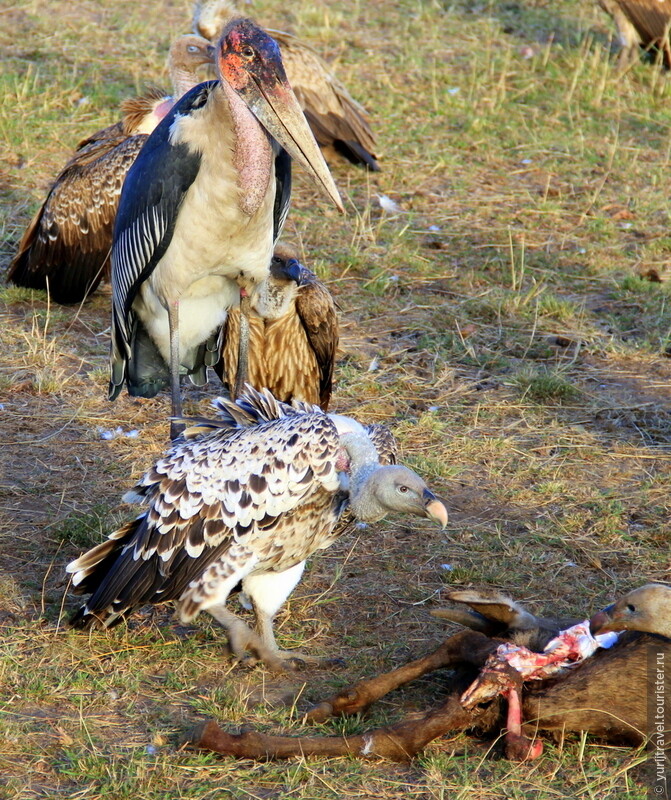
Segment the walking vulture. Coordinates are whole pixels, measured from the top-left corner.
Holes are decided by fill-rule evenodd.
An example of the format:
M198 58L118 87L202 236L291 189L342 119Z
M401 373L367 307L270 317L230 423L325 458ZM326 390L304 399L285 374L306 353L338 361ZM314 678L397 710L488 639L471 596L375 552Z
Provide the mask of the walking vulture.
M259 392L249 387L235 402L222 398L215 401L219 419L198 421L184 432L186 441L174 444L124 499L148 506L141 515L110 535L109 539L66 566L79 590L92 594L70 621L75 627L112 626L143 604L177 601L182 620L189 621L205 609L226 628L232 652L242 658L250 650L272 668L283 668L301 654L280 651L275 642L271 621L301 577L307 557L333 543L355 519L374 523L392 511L430 518L445 526L447 510L416 473L401 465L381 465L381 459L395 461L395 444L389 431L380 426L364 427L352 418L325 414L318 407L296 401L292 406L277 401L267 390ZM227 596L240 581L255 610L257 632L253 631L226 607Z

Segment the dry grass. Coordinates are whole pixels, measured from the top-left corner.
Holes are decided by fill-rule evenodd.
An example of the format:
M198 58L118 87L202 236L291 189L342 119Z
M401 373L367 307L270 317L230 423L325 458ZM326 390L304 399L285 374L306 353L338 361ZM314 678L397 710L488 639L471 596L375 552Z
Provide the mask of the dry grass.
M228 665L219 633L205 619L186 631L164 609L138 615L129 627L89 636L64 630L58 619L74 602L66 592L63 565L127 516L118 499L165 446L167 399L105 401L109 295L102 291L80 310L49 306L42 294L2 289L0 392L4 470L0 538L1 711L0 790L8 798L418 798L640 798L646 794L639 754L573 738L525 766L495 759L488 744L464 737L437 741L410 766L335 760L253 765L180 750L179 739L192 723L210 715L234 725L300 731L294 711L339 686L423 652L443 634L427 613L445 587L489 584L504 588L539 610L583 614L643 580L669 579L671 316L668 287L635 277L650 268L663 272L671 256L667 194L671 119L668 78L642 64L617 77L608 56L608 25L589 4L531 2L296 3L290 11L260 0L253 10L258 19L300 32L338 65L338 74L373 111L384 171L377 177L335 164L349 213L339 219L299 176L288 233L335 292L343 314L343 356L337 371L336 410L393 426L409 464L423 473L451 505L448 531L396 521L360 531L317 558L277 623L281 643L348 659L344 672L308 672L280 680L260 669L247 674ZM78 139L114 119L118 102L148 82L160 82L167 43L189 26L187 0L161 2L23 0L0 12L0 165L0 268L4 268L48 183ZM432 679L389 699L364 720L347 721L347 731L388 719L432 701L443 689ZM384 217L374 196L395 198L404 213ZM212 388L189 394L188 408L206 410ZM140 431L140 436L102 440L99 428Z

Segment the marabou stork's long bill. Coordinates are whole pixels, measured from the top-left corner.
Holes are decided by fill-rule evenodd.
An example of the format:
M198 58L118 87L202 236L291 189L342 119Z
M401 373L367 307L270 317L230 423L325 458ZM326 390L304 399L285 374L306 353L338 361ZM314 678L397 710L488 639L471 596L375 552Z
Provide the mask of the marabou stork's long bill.
M114 219L124 179L148 136L180 96L197 83L196 70L213 59L209 41L195 34L177 38L169 50L168 67L173 86L173 96L158 89L151 89L141 96L122 102L122 120L83 140L54 182L44 202L25 231L9 269L8 280L19 286L36 289L48 289L53 301L64 304L78 303L95 290L103 277L108 276Z
M307 557L331 544L355 521L376 522L391 512L410 514L446 524L447 510L416 473L394 463L396 451L392 434L381 426L364 427L352 418L324 414L318 407L296 402L291 406L276 401L267 390L259 393L250 387L235 402L221 398L215 402L219 419L198 421L184 432L185 440L175 443L124 499L146 505L146 511L66 567L77 589L92 595L70 620L75 627L112 626L144 604L177 601L182 619L187 622L205 609L226 628L231 648L236 657L244 657L249 650L272 667L289 666L292 658L315 659L277 649L271 621L300 579ZM255 610L257 633L226 608L227 596L239 582Z
M234 394L239 394L241 381L247 381L256 388L268 388L277 399L285 402L295 399L318 405L327 411L331 395L333 372L339 336L339 327L335 303L327 288L312 271L301 264L290 247L282 245L275 248L268 277L258 286L250 299L248 365L239 370L240 308L231 309L222 331L221 357L214 370Z
M304 112L317 141L327 152L331 149L354 164L361 165L372 171L380 171L375 153L376 141L370 126L366 110L355 100L329 67L310 46L293 35L270 28L265 29L280 45L283 62L289 82ZM215 42L226 23L239 13L233 0L196 0L194 7L193 31Z
M173 417L181 417L180 370L184 370L195 383L205 383L205 367L218 361L216 337L229 309L248 297L269 273L274 243L281 231L290 203L290 159L297 159L341 211L342 207L338 191L285 76L277 43L249 20L237 19L228 24L217 47L216 61L221 80L202 84L187 93L153 132L129 173L122 191L115 228L112 258L113 308L110 399L116 398L125 383L131 395L152 397L170 381ZM173 422L170 435L177 436L178 426Z
M640 50L659 52L664 66L671 69L671 42L669 36L669 29L671 25L671 0L597 0L598 4L611 16L617 28L620 47L619 65L625 67L638 57Z

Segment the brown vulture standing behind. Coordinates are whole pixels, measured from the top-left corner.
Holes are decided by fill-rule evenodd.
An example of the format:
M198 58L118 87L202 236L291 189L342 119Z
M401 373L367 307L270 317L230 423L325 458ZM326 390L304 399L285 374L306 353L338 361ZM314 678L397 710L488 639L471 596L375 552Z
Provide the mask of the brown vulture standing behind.
M664 67L671 68L671 45L669 39L669 28L671 24L671 0L598 0L599 5L612 17L617 27L621 47L619 62L622 67L629 65L637 56L639 48L660 50Z
M8 280L19 286L35 289L48 289L53 300L63 304L78 303L95 290L102 278L109 275L113 226L122 186L127 173L147 138L179 97L198 82L195 73L198 67L212 61L211 46L207 40L195 35L187 35L175 40L169 52L169 69L175 95L169 97L160 89L150 89L144 95L122 102L122 120L83 140L54 182L44 202L25 232L9 268Z
M218 375L236 395L240 393L241 383L246 380L257 389L268 388L280 401L301 400L327 410L331 395L333 370L339 335L336 307L330 292L314 273L298 262L291 248L276 245L268 278L258 286L250 301L248 364L238 371L238 346L240 334L240 308L231 309L223 329L221 358L215 368Z
M349 528L353 519L374 523L392 511L427 518L446 526L447 510L418 475L406 467L382 462L394 458L394 441L389 431L381 426L365 427L352 418L326 414L317 407L297 402L292 406L280 403L266 390L260 393L249 387L235 403L222 397L214 403L220 419L198 421L184 432L185 440L175 443L124 499L147 507L138 517L66 567L78 589L92 595L70 620L76 627L111 626L145 604L177 600L182 620L189 621L205 610L226 628L232 653L243 658L249 649L270 666L284 668L300 655L278 649L271 621L300 579L307 557L329 546ZM225 606L229 593L240 583L256 614L256 633Z
M375 155L376 141L369 124L367 112L349 93L319 56L311 47L292 35L278 30L267 28L266 32L278 42L288 79L317 141L322 148L331 148L353 164L362 165L373 172L380 169ZM235 3L230 0L197 0L194 7L193 30L211 41L217 41L225 24L232 18L239 15Z

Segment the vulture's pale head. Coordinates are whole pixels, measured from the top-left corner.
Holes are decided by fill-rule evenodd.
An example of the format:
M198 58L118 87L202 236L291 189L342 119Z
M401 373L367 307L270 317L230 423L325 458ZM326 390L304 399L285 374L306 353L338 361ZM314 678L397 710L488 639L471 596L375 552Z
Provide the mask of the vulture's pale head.
M368 471L359 484L350 485L350 502L352 510L357 519L366 522L373 522L381 519L389 513L394 512L425 517L439 523L443 528L447 523L447 511L444 505L429 489L423 480L413 471L401 465L379 466Z
M252 306L257 313L266 320L278 320L293 308L298 291L303 267L288 248L276 248L270 264L269 277L259 285L252 299Z
M590 621L590 629L593 635L610 631L619 631L630 630L658 634L671 638L671 586L652 582L630 592L616 602L594 615Z

